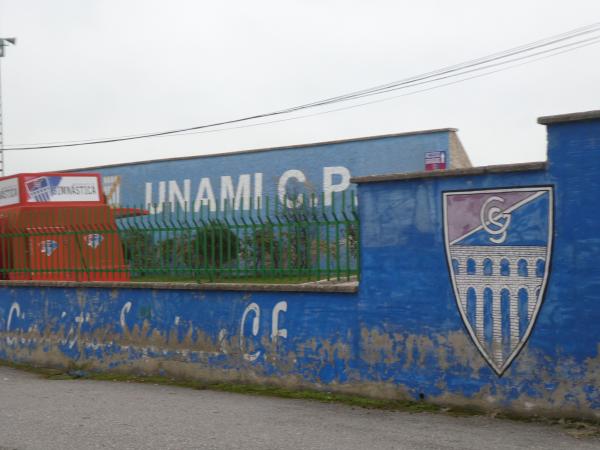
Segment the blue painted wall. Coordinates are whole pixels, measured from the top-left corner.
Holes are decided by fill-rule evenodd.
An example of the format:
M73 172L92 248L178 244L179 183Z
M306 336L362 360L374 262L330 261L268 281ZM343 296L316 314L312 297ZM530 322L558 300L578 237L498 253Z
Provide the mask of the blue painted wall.
M235 196L240 182L240 176L249 176L249 194L253 199L265 195L272 196L277 195L280 182L285 185L287 195L294 196L300 193L320 193L327 188L327 184L335 185L337 190L348 185L349 176L356 176L397 172L411 172L425 170L425 152L445 152L447 167L451 166L450 138L451 130L442 130L435 132L378 137L361 140L353 140L252 152L169 160L163 160L89 169L105 177L104 190L110 194L110 201L124 205L138 205L167 202L183 202L185 198L189 207L195 203L199 193L201 198L209 198L208 188L212 191L218 208L222 197L223 177L230 177ZM120 186L115 187L115 177L120 177ZM287 183L282 179L287 173L289 177ZM326 167L332 168L330 173L324 172ZM181 196L171 194L178 189ZM189 188L189 194L184 193Z
M61 367L74 362L98 370L122 370L219 380L249 381L354 392L383 397L424 397L434 402L562 416L600 417L600 208L600 119L549 125L548 170L406 180L359 184L362 255L361 281L358 293L242 292L9 286L0 288L0 358ZM494 367L477 346L460 314L447 260L444 230L443 194L449 192L524 188L552 188L553 216L513 217L512 221L529 221L521 235L539 237L534 230L541 217L554 223L548 241L553 243L545 294L522 347L506 368Z
M358 301L359 325L366 335L384 336L393 342L393 353L398 359L382 367L377 377L389 376L396 383L413 391L419 389L432 396L447 399L463 398L522 411L544 409L559 415L586 411L597 418L600 412L600 270L600 211L596 206L600 197L600 119L554 124L548 127L548 170L462 177L438 178L364 184L359 188L362 249L361 293ZM554 200L552 241L553 245L546 292L527 342L506 370L499 375L476 348L459 313L451 280L444 239L443 192L522 188L552 187ZM359 371L370 371L369 362L361 358ZM361 339L363 347L368 341Z

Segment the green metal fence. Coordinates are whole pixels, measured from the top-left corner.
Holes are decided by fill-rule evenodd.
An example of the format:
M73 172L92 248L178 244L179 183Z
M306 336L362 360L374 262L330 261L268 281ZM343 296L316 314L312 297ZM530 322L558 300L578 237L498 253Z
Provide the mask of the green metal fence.
M7 211L0 219L1 278L20 279L178 281L198 281L297 282L323 280L348 280L357 278L359 262L358 245L359 233L355 193L343 192L327 198L323 195L299 196L292 200L263 197L263 202L251 198L247 209L229 203L194 205L166 203L149 207L113 208L106 206L66 208L54 207L36 210Z

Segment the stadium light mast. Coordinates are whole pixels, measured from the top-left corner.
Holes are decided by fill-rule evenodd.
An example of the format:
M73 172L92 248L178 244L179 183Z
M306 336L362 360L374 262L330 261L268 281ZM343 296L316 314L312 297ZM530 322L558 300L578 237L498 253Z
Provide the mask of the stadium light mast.
M3 127L2 104L1 77L1 69L0 71L0 176L4 176L4 155L3 148L4 136ZM0 59L5 56L5 47L12 45L16 45L16 37L10 38L0 38Z

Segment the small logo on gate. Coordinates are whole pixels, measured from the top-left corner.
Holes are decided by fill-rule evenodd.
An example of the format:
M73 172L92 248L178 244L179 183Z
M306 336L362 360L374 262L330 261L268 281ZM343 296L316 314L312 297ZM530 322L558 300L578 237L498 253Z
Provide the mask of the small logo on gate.
M85 236L84 235L84 240L88 246L94 249L95 249L100 246L104 238L101 234L93 233L95 234L89 234Z
M49 239L47 240L41 241L39 244L41 253L46 255L47 256L51 256L54 251L58 248L58 242L54 240Z
M456 301L462 319L473 341L483 356L499 376L506 370L525 344L533 328L541 306L548 278L553 234L553 191L551 187L533 187L531 188L497 189L476 191L448 192L443 194L445 248Z

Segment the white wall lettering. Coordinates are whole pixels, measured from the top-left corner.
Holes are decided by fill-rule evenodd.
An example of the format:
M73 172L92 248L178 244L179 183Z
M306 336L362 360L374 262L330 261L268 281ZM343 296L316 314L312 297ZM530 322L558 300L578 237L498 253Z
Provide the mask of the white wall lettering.
M127 327L125 317L127 313L131 310L132 304L129 300L123 306L120 313L120 317L119 321L121 326L123 330L127 330Z
M166 199L166 184L163 180L158 183L158 196L156 204L153 201L153 191L152 187L153 183L149 182L146 182L145 187L145 203L150 211L151 214L157 214L162 212L164 203Z
M186 210L189 208L190 202L190 197L191 183L190 179L183 179L183 194L178 185L176 180L170 180L168 184L169 193L168 200L171 204L171 208L175 208L174 207L176 201L178 203L180 208Z
M291 169L284 172L280 178L278 184L278 195L281 202L285 202L286 206L291 207L301 204L302 200L302 196L298 194L296 199L290 198L286 188L287 184L290 179L295 179L301 183L306 183L306 176L301 170Z
M252 312L254 312L254 316L252 324L252 335L257 336L259 331L260 319L260 307L255 303L250 303L246 308L243 314L240 329L240 347L243 352L245 343L244 334L244 326L248 315ZM261 351L257 351L253 353L244 353L243 358L251 362L256 360L260 355Z
M192 179L188 178L181 180L173 180L145 183L145 204L151 214L159 214L163 212L166 204L170 210L176 207L186 210L190 210L193 203L193 212L198 212L204 206L208 206L211 212L215 212L218 208L230 210L240 210L259 209L263 207L263 172L257 172L253 174L240 174L236 181L235 176L225 175L219 177L220 186L215 186L219 199L215 195L215 191L210 177L202 177L199 182L194 197L192 190ZM293 170L284 173L281 188L285 194L286 184L289 179L293 178L303 182L307 180L301 171ZM288 203L293 206L293 200Z
M349 188L350 184L350 171L345 167L341 166L323 167L323 189L325 206L330 206L332 203L332 197L334 192L341 192ZM339 178L338 182L334 184L334 177Z
M218 343L219 349L221 353L226 354L228 353L226 347L227 330L224 328L219 331L218 338Z
M244 329L251 312L254 314L251 332L252 336L258 336L260 328L261 311L259 306L255 303L250 303L243 312L240 328L240 349L244 352L245 350L245 344ZM271 326L271 333L270 337L273 342L276 342L278 338L288 338L288 333L287 329L279 327L280 314L287 312L287 301L280 301L273 308L271 317L272 321ZM257 360L261 353L262 352L258 350L253 353L244 353L243 354L244 359L252 362ZM221 342L225 335L226 330L222 329L219 334L219 342Z
M233 210L239 210L242 203L242 209L246 210L250 209L251 183L251 178L250 174L243 174L239 176L237 188L234 195L234 186L231 176L221 176L221 184L220 201L221 211L226 208L230 210L233 206Z
M263 207L262 201L263 185L263 173L258 172L254 174L254 207L258 209Z
M21 311L20 306L17 302L13 302L9 310L6 326L6 332L10 331L10 327L12 322L13 315L16 313L17 318L21 315ZM13 339L8 336L6 338L6 342L9 344L16 342L16 338Z
M194 204L194 211L198 212L202 206L208 205L211 212L216 211L216 203L214 194L210 180L211 179L207 177L203 177L200 182L198 188L197 193Z
M280 301L274 306L272 313L272 326L271 339L276 341L278 337L287 338L287 329L283 328L279 329L279 314L287 311L287 301Z

